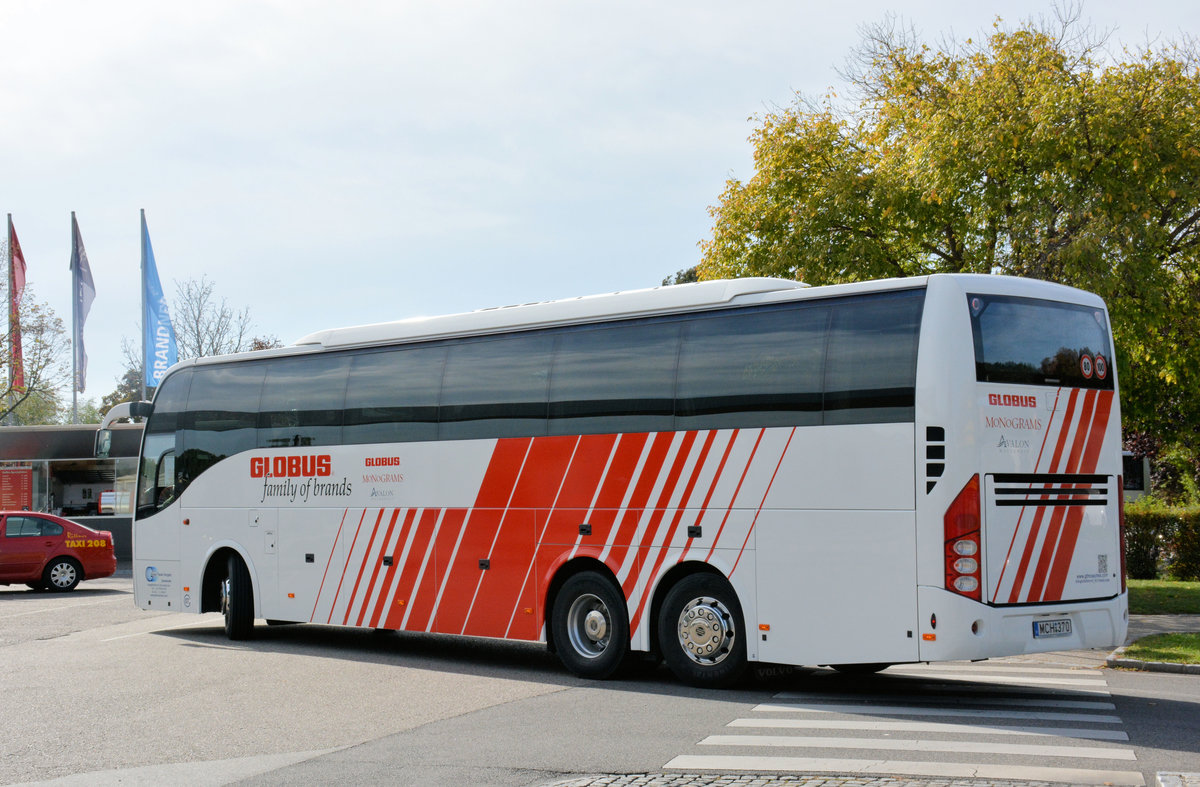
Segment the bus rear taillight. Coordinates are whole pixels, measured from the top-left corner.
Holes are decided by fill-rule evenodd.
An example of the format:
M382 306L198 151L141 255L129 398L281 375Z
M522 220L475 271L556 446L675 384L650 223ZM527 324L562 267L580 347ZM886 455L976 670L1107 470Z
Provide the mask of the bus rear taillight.
M945 585L946 589L977 601L982 601L980 566L981 513L979 476L975 475L967 483L946 511L944 518L944 540Z

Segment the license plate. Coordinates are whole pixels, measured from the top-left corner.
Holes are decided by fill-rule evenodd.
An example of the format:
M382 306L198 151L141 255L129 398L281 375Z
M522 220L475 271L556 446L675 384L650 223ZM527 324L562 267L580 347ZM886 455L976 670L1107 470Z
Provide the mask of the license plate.
M1050 620L1035 621L1033 624L1033 638L1049 638L1070 636L1072 633L1072 621L1069 619L1056 619Z

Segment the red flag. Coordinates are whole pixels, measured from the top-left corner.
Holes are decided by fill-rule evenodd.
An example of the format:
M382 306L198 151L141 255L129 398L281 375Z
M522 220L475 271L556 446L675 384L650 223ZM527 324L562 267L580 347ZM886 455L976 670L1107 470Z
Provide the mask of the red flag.
M10 288L10 335L12 358L11 382L14 391L23 391L25 387L23 371L23 360L19 314L20 304L26 282L26 264L13 225L9 220L9 244L11 260L10 269L11 273Z

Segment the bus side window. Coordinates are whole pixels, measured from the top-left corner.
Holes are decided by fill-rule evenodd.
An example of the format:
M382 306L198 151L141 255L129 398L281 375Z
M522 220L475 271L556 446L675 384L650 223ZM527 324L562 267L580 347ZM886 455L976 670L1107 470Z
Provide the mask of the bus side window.
M351 361L346 395L343 434L346 443L407 442L438 439L438 404L446 353L445 345L432 345L384 349L354 355Z
M183 425L182 453L177 456L176 495L180 495L189 484L209 467L224 458L257 447L257 427L259 403L266 366L262 363L240 363L221 366L198 367L195 371Z
M192 369L183 369L171 375L164 380L156 394L153 409L146 423L139 471L136 504L139 515L156 510L165 505L178 492L175 459L181 444L181 414L186 406L192 379ZM166 495L164 489L171 490Z
M342 414L350 359L346 356L316 355L311 357L276 359L268 368L262 391L259 416L257 446L264 448L332 445L342 443Z
M674 426L674 404L673 397L680 328L679 323L655 321L606 327L568 330L561 333L555 350L550 397L550 434L635 432L669 430Z
M844 300L835 305L831 326L825 372L824 399L824 424L840 424L904 422L914 420L917 345L924 299L924 289L881 294Z
M829 310L829 306L812 304L711 316L691 321L686 331L679 367L676 429L751 427L786 425L815 425L821 423L821 388Z
M442 440L546 435L547 431L547 388L554 337L548 333L529 333L460 342L451 346L448 354L439 414L439 436Z

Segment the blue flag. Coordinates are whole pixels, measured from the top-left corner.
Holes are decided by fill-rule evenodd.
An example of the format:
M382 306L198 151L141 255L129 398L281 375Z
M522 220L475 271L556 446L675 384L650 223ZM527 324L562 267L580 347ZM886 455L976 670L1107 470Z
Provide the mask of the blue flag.
M168 369L177 362L177 347L166 298L163 294L143 210L141 216L142 244L142 276L144 313L143 317L144 381L145 387L157 387Z

